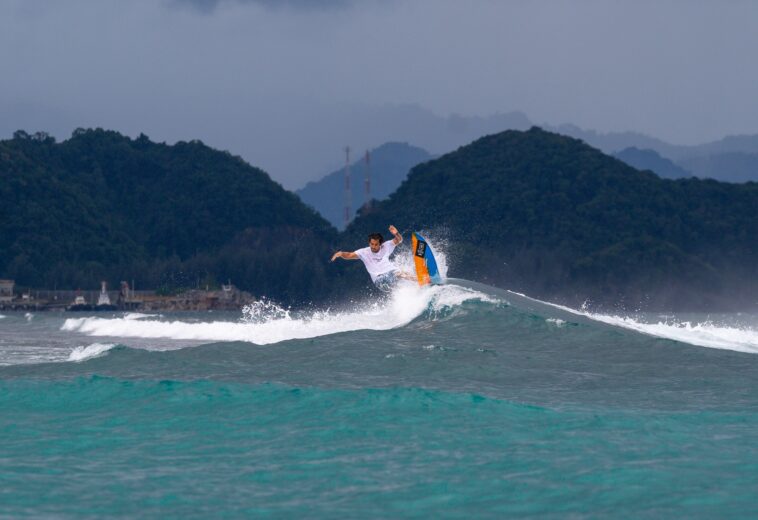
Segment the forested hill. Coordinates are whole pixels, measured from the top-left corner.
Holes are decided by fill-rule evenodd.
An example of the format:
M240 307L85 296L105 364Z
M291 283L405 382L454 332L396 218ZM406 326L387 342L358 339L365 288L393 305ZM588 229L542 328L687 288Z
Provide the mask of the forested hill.
M270 179L266 173L225 152L215 151L198 141L180 142L172 146L153 142L143 135L133 140L113 131L77 130L68 141L58 143L43 133L31 135L17 131L13 138L0 143L0 277L14 278L20 286L71 288L95 288L102 278L113 283L135 279L142 288L162 287L169 290L228 280L253 292L291 301L314 298L325 293L327 284L323 258L327 256L337 231L295 196Z
M509 131L483 138L442 157L416 166L398 190L388 199L354 221L348 229L345 240L357 240L368 229L385 229L388 222L406 230L425 229L433 236L445 236L451 245L450 275L489 282L543 297L578 303L588 300L608 305L619 303L629 308L650 307L700 308L756 305L758 297L758 183L738 185L695 179L668 180L635 169L575 139L533 128L527 132Z

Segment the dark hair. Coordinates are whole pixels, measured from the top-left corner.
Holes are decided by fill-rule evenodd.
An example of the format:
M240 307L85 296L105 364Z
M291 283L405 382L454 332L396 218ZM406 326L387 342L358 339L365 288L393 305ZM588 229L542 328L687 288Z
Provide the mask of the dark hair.
M379 241L381 245L384 241L383 237L381 233L370 233L368 237L369 241L370 241L374 239L380 240Z

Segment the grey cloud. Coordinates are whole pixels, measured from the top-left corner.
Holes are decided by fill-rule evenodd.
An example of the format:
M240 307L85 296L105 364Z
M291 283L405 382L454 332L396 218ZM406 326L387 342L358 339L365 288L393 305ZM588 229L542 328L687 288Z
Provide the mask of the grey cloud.
M256 4L269 9L294 9L306 11L316 11L342 9L351 5L356 0L170 0L169 5L176 6L185 6L196 9L203 13L212 13L220 4L227 3L250 4Z

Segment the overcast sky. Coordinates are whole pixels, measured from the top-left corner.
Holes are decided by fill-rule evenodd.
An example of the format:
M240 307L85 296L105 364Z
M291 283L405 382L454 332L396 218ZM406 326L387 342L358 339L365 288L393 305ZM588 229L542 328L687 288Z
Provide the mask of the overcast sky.
M49 131L61 141L75 128L100 126L134 136L142 132L159 141L198 139L241 156L289 188L296 188L340 165L345 144L358 150L405 138L409 119L457 114L473 117L520 110L536 123L569 123L601 131L637 130L677 144L696 144L731 134L758 133L758 65L758 2L677 0L638 1L435 0L0 0L0 137L7 138L17 129Z

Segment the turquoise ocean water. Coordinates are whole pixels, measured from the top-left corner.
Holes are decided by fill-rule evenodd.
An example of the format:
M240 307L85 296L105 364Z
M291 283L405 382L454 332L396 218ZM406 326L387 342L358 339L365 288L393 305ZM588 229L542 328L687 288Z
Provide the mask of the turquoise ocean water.
M0 516L183 517L361 518L642 517L745 518L758 513L758 315L742 314L703 316L599 315L552 306L524 296L454 279L449 285L427 289L404 287L382 301L352 303L344 308L293 314L263 303L239 313L145 315L117 313L101 315L3 313L0 330Z

